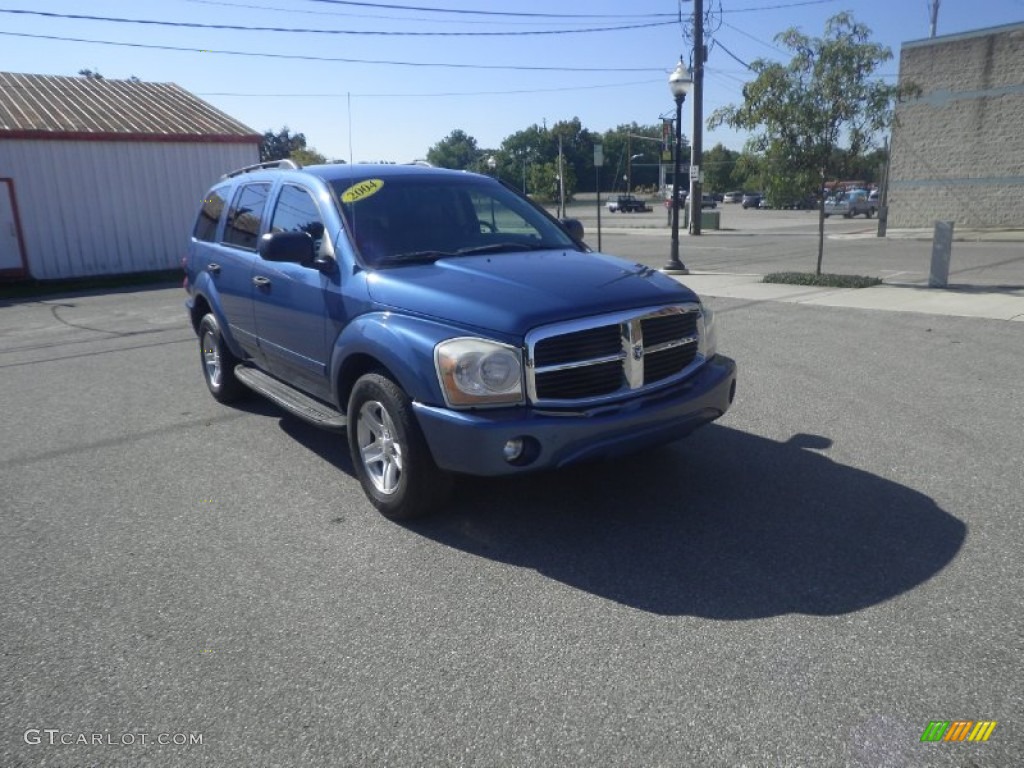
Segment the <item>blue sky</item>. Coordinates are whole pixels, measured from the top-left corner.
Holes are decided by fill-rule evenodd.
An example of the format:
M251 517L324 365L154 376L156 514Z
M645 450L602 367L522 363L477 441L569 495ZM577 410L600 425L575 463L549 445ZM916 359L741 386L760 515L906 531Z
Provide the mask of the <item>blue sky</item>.
M693 3L674 0L580 0L555 3L538 0L371 0L352 4L329 0L99 0L3 0L2 9L189 23L341 30L343 34L191 28L0 13L0 32L188 49L174 50L0 35L0 71L70 75L87 66L113 79L135 75L145 80L177 83L260 132L285 126L305 134L309 143L332 159L406 162L424 156L428 148L458 127L476 138L481 147L496 147L506 135L532 125L579 117L585 127L598 132L626 122L653 123L674 109L666 78L681 54L690 55L683 33ZM929 36L928 0L721 0L720 27L711 35L705 87L705 116L721 105L739 102L747 73L742 63L758 58L789 60L773 43L774 35L791 25L820 36L827 17L847 9L872 29L875 40L893 49L894 57L883 72L895 79L901 42ZM937 34L942 35L1024 21L1024 0L940 0ZM705 134L705 148L719 142L739 150L745 137L724 128ZM642 28L551 34L522 34L651 24ZM402 35L409 32L518 33L514 35ZM394 63L365 63L277 58L311 56ZM684 132L690 135L690 99L684 111ZM222 51L249 52L265 56L233 55ZM524 15L478 15L467 11ZM522 67L551 67L543 72Z

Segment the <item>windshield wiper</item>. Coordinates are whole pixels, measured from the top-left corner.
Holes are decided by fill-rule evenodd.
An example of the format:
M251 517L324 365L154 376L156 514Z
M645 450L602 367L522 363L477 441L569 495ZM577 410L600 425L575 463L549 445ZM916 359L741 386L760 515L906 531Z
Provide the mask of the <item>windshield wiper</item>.
M457 250L455 255L469 255L500 252L525 251L548 250L559 247L539 244L529 244L510 242L503 242L464 248Z
M423 250L421 251L414 251L389 255L383 258L384 261L391 262L423 261L428 262L444 258L457 256L457 253L447 252L435 250Z

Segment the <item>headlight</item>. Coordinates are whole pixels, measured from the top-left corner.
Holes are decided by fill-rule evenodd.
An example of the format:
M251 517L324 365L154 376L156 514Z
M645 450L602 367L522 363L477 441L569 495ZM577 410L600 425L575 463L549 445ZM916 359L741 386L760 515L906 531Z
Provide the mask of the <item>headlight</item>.
M498 405L517 404L523 402L522 387L522 365L520 352L514 347L483 339L469 338L460 338L442 342L435 347L435 364L446 402L451 406Z
M702 303L701 306L701 314L703 323L703 327L700 339L700 350L706 359L713 357L717 352L717 335L715 319L713 311L707 305Z

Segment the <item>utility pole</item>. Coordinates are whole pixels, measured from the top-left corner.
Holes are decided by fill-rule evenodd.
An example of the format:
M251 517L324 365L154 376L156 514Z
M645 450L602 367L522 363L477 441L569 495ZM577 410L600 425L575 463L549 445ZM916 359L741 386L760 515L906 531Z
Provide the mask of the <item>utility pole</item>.
M703 32L704 13L703 8L703 0L694 0L694 23L693 80L693 137L691 149L691 184L689 200L690 218L690 235L701 235L702 199L702 186L699 174L702 162L703 85L704 65L706 57Z
M563 150L562 137L560 134L559 139L558 170L559 191L559 218L565 217L565 188L564 181Z
M937 22L940 0L930 0L929 6L930 10L930 37L936 38Z

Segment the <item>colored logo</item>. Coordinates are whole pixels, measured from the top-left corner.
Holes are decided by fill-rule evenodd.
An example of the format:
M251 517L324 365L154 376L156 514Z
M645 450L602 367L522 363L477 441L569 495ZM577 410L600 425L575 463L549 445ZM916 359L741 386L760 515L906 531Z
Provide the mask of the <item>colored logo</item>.
M342 202L351 204L377 193L384 185L383 180L377 179L368 179L357 183L344 191L341 196Z
M975 741L979 742L988 740L997 724L997 721L930 721L921 736L920 741L925 742L950 741Z

